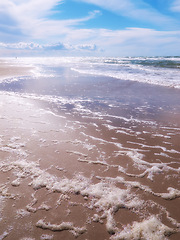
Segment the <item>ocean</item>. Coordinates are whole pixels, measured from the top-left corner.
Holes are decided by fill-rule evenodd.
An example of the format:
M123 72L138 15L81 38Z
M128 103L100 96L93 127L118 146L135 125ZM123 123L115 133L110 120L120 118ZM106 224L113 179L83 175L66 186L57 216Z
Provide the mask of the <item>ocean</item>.
M15 59L14 62L18 63L33 64L37 64L40 66L68 66L71 70L76 71L80 73L101 76L113 77L118 79L125 80L142 82L152 84L165 86L170 87L180 88L179 77L180 57L135 57L113 58L107 58L99 57L101 58L91 57L70 57L38 58L27 58Z
M178 207L180 194L179 185L180 157L180 57L126 57L122 58L70 57L63 57L37 58L7 58L2 60L8 69L26 67L30 69L27 73L14 76L12 72L8 77L0 77L0 105L1 109L0 126L1 133L0 138L0 200L2 206L0 210L0 239L65 239L83 239L94 240L145 239L149 240L172 239L178 240L180 236L179 227L180 216Z

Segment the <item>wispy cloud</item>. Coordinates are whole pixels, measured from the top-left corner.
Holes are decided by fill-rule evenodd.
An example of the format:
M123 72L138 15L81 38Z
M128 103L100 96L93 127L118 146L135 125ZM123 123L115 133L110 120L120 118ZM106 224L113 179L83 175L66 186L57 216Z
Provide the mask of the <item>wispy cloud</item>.
M101 30L97 38L95 43L97 46L101 46L102 49L106 49L107 55L119 55L123 56L139 55L177 55L180 51L180 31L159 31L151 29L141 28L126 28L128 29L114 31L105 29L101 29ZM111 48L107 47L111 45Z
M170 9L171 10L175 12L180 12L180 0L174 0L173 2L172 0L172 5Z
M180 52L180 31L166 28L168 25L172 27L173 20L169 17L162 14L142 0L93 0L74 0L75 2L79 1L81 2L94 4L94 9L98 6L113 12L117 14L141 21L147 21L163 25L163 30L159 31L151 26L144 28L128 28L116 30L101 28L97 28L94 24L94 28L87 28L85 23L101 14L100 10L95 10L85 14L85 15L75 19L72 18L64 20L54 20L51 17L57 4L63 4L66 0L6 0L0 2L0 50L1 54L6 52L25 52L28 54L35 52L40 54L46 51L49 54L59 51L72 53L77 52L96 53L107 55L151 55L155 53L158 55L166 55L175 54ZM171 5L167 5L171 11L179 12L180 0L174 0Z
M79 0L77 1L89 3L96 5L105 9L116 13L116 14L140 21L153 23L154 25L159 26L165 27L172 26L175 21L170 17L165 15L164 15L145 1L141 0L110 0ZM175 0L177 1L177 6L179 6L179 0Z
M75 53L87 52L94 54L95 52L99 55L113 56L152 55L176 55L180 50L180 31L157 31L152 29L136 28L129 28L122 30L95 29L87 30L73 30L79 32L73 32L72 34L74 37L71 42L79 42L79 44L65 43L60 42L55 44L38 44L34 42L29 43L27 42L22 42L11 44L0 43L0 50L6 49L11 50L21 51L21 53L25 52L31 54L35 53L39 54L43 54L45 52L50 55L59 52L64 52L72 54ZM80 38L82 42L81 42L77 39L75 39L75 36ZM66 36L68 39L71 38L71 34L70 36ZM85 41L81 39L87 39ZM82 43L87 42L86 44Z
M93 12L89 12L87 16L80 18L76 19L58 20L52 20L49 17L53 12L54 7L59 4L64 2L61 0L28 0L30 1L24 0L7 0L0 3L0 13L1 15L0 20L2 20L0 26L1 30L4 34L8 33L12 34L16 32L23 38L39 39L48 38L53 36L57 38L66 34L71 31L71 28L89 20L95 17L99 14L99 11L94 10ZM4 21L3 23L3 19L7 19Z
M0 1L0 28L1 36L5 35L9 36L11 35L16 36L16 35L21 38L26 36L31 28L36 28L36 24L41 18L50 13L50 9L59 1L51 0L48 1L44 0L45 1L39 0L32 0L28 1L22 0L8 0L4 1ZM11 38L9 38L9 41L11 41Z

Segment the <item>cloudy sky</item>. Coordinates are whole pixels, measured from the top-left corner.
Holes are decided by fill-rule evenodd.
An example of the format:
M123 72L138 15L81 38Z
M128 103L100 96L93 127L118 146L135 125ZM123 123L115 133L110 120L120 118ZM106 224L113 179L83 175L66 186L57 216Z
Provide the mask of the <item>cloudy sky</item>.
M180 55L180 0L0 0L0 56L52 56L87 56L149 56Z

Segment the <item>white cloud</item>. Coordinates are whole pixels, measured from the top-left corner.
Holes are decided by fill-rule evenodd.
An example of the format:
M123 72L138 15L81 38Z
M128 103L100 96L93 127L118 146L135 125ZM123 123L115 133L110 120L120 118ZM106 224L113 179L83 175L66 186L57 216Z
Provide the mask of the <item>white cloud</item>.
M32 49L30 50L35 49L41 49L42 47L38 44L32 42L30 43L21 42L17 43L11 43L13 44L9 43L0 43L0 48L13 49L22 49L20 50L25 49Z
M137 55L135 56L142 55L175 55L180 54L180 31L159 31L151 29L145 28L126 28L128 29L120 30L98 29L91 30L91 32L83 30L84 31L77 30L79 36L83 37L87 37L87 42L89 35L89 40L97 46L98 50L103 49L103 54L107 56L127 56ZM73 41L77 41L74 38ZM100 51L97 52L100 54ZM76 34L73 35L76 36Z
M41 17L44 17L51 13L53 7L62 2L62 0L8 0L4 1L1 1L0 6L1 7L2 7L12 14L15 18L20 19L20 20L30 18L28 19L34 18L32 19L37 19Z
M32 22L32 25L28 27L26 26L22 26L25 28L24 31L29 33L33 39L38 39L54 37L57 39L61 36L61 38L62 38L74 30L74 27L78 25L95 17L95 16L100 13L97 11L92 11L94 12L90 12L89 15L83 18L76 19L60 20L50 20L46 19L42 20L36 20L34 24ZM34 26L35 23L35 27Z
M31 28L35 30L37 22L42 21L43 21L43 19L46 15L50 14L50 10L60 1L56 0L7 0L5 1L0 1L0 29L1 35L8 33L9 34L13 36L17 35L22 38L26 36L30 36L31 34ZM8 40L8 35L7 37L7 42ZM10 39L9 37L9 41L11 41ZM4 21L2 20L5 19Z
M89 20L95 17L101 12L95 10L95 11L91 12L86 16L78 19L58 20L52 20L48 17L53 13L53 8L58 4L63 3L63 0L28 0L30 1L24 0L7 0L5 1L0 1L0 16L0 20L3 20L1 18L6 19L6 23L0 24L0 31L5 33L7 31L12 33L16 31L22 38L39 39L54 37L58 38L66 34L72 30L72 28L79 24ZM1 13L3 13L3 17L1 17ZM12 24L13 25L13 32L12 29Z
M0 40L7 43L0 43L1 53L7 51L9 52L16 51L26 52L27 54L35 52L48 52L65 51L71 53L77 51L84 52L100 53L100 49L104 49L104 54L109 56L118 55L150 55L154 54L159 55L167 55L168 51L170 56L176 48L176 54L180 54L180 32L176 31L158 31L146 28L128 28L123 30L95 29L80 28L81 24L97 16L101 12L97 11L90 12L87 16L78 19L58 20L51 20L49 17L53 12L54 7L58 4L62 4L64 0L0 0ZM82 2L92 3L101 7L117 13L121 15L130 17L141 20L147 19L147 21L157 22L161 24L168 22L169 18L162 15L141 0L77 0ZM173 7L177 12L180 0L173 1L172 9ZM45 44L48 42L53 42L56 44ZM41 42L41 44L35 43L37 42Z
M0 42L0 49L17 50L33 50L41 52L46 51L59 51L63 50L72 51L76 50L91 51L95 51L97 48L95 44L85 44L73 45L61 43L49 44L40 44L32 42L28 43L28 42L8 43L4 43Z
M172 5L170 9L175 12L180 12L180 0L174 0L172 3Z
M79 0L77 1L89 3L96 5L105 9L116 13L122 16L145 22L154 23L152 24L159 25L166 24L166 26L168 26L172 25L173 21L171 18L164 15L159 12L154 8L142 0L93 0Z
M108 50L108 46L111 46L110 50L113 54L130 55L128 56L135 55L167 55L176 54L180 53L180 31L157 31L152 29L136 28L128 28L124 30L111 31L107 30L102 30L101 35L101 43L102 41L101 47ZM99 46L97 42L95 43Z
M26 55L35 53L40 54L45 54L49 55L58 53L61 51L66 54L73 55L73 53L90 53L94 55L95 53L98 55L102 54L106 56L114 56L151 55L176 55L180 53L180 31L157 31L152 29L136 28L128 28L123 30L94 29L88 30L73 30L76 31L72 33L73 39L71 39L71 34L65 37L70 40L69 41L52 44L38 44L33 42L29 43L22 42L11 44L0 43L0 47L1 51L5 49L9 51L12 50L21 51L21 52L25 51ZM79 35L79 39L74 38L78 38Z

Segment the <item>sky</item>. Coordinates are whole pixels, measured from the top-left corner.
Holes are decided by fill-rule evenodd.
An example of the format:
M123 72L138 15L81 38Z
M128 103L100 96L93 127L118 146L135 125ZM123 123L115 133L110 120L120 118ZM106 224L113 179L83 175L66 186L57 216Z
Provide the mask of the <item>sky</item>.
M180 56L180 0L0 0L0 57L13 56L106 56L111 57L134 56Z

